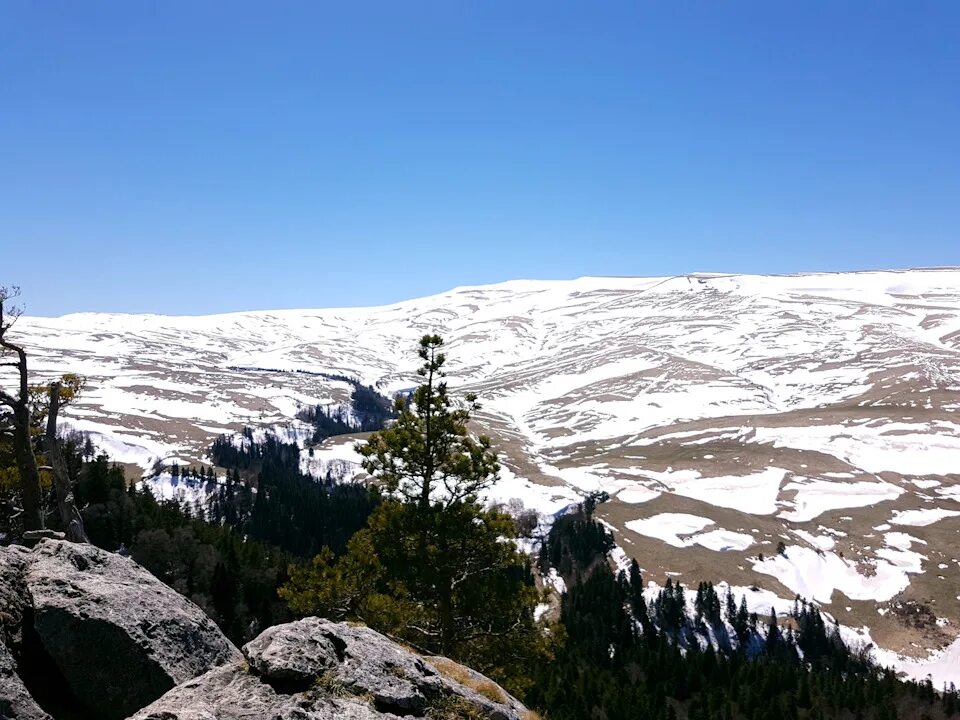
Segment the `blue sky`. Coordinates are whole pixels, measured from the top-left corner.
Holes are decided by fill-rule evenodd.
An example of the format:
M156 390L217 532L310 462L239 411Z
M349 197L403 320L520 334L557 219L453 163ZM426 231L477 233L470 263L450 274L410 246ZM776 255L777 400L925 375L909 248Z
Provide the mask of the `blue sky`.
M586 274L655 275L697 271L782 272L960 264L960 2L891 2L514 2L133 2L3 1L0 10L0 284L21 284L31 315L96 310L196 313L261 308L380 304L470 284L517 278L568 278Z

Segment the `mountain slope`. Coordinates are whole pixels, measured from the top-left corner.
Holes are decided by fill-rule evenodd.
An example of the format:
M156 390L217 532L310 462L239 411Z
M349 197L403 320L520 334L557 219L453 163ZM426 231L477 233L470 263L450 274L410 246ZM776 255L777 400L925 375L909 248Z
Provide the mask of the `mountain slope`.
M22 319L15 332L28 344L38 376L68 370L87 375L91 386L66 417L119 459L148 468L156 458L200 458L214 435L250 425L290 425L299 404L345 403L351 387L314 373L349 375L389 393L415 385L415 342L425 332L442 333L449 346L451 385L479 393L484 406L478 422L505 454L504 480L493 495L553 512L589 491L602 490L613 496L597 513L615 528L624 551L639 558L649 578L711 579L767 589L786 599L798 592L821 603L846 626L867 628L881 646L916 655L954 640L960 616L960 269L781 276L700 275L668 278L590 278L552 282L522 281L468 288L379 308L259 312L200 317L88 314ZM343 442L317 450L311 462L352 459Z

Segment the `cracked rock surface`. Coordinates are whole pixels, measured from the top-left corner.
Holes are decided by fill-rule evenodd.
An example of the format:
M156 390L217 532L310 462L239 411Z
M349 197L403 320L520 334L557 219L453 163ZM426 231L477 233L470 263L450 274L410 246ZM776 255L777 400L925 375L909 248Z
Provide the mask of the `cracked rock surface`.
M311 618L271 627L238 651L198 607L168 587L132 560L88 545L47 539L32 549L0 546L0 720L123 720L396 720L409 717L433 720L525 720L527 712L523 705L486 677L442 657L424 657L364 626Z
M122 719L177 685L220 665L240 659L240 653L200 609L128 558L88 545L45 539L31 550L20 547L0 548L0 618L4 623L3 641L6 654L0 660L0 703L18 701L21 688L41 689L54 698L69 697L74 710L104 720ZM31 718L29 711L10 711L0 717ZM20 660L30 658L26 666Z
M243 648L244 660L211 671L181 685L135 715L133 720L245 720L255 718L322 720L338 718L381 719L416 717L439 718L486 718L490 720L521 720L526 711L522 704L486 678L442 658L426 659L368 628L314 617L269 628ZM448 676L450 666L464 683Z

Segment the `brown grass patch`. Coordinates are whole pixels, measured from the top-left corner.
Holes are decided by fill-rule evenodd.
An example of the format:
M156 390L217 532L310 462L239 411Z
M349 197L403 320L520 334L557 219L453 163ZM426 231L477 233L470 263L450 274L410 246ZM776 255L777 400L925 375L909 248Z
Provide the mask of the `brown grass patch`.
M446 677L473 690L491 701L503 704L507 703L507 697L497 684L490 680L477 678L466 667L446 658L431 658L430 661L438 671Z

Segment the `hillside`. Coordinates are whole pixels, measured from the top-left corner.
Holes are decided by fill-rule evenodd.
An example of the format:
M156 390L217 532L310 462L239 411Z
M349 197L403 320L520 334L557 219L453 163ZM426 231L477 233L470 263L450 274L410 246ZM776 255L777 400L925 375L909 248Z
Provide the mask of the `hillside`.
M780 276L701 275L669 278L583 278L571 281L521 281L467 288L379 308L255 312L199 317L92 314L22 318L15 331L27 344L37 376L70 370L87 376L90 386L65 419L119 459L147 470L159 459L201 460L214 436L247 426L278 427L301 438L307 431L292 419L300 406L346 403L351 386L323 375L345 375L389 394L415 385L413 347L424 332L439 332L447 340L452 385L459 391L476 391L485 405L478 422L504 453L504 469L495 499L517 498L549 515L596 489L611 494L596 515L612 526L626 555L637 557L648 579L714 580L749 589L756 608L801 594L817 601L846 627L886 649L878 658L893 663L893 651L926 660L928 651L953 644L947 655L921 666L902 658L895 662L909 671L959 683L960 579L960 269ZM355 459L344 441L314 451L313 466Z

